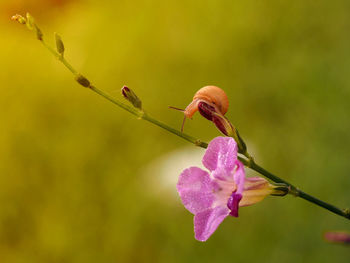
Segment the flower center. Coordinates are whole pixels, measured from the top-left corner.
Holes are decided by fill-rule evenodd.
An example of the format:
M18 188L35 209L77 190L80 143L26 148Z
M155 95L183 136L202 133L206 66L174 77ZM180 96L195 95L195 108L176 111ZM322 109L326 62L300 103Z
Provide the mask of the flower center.
M218 203L227 205L228 200L232 194L236 192L237 188L236 182L232 181L217 180L218 187L214 192L217 198L216 199Z

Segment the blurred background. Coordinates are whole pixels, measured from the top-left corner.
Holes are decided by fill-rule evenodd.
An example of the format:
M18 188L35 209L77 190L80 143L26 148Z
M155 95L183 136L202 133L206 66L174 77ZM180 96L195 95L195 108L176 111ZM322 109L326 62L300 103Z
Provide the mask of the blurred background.
M117 1L97 0L0 0L1 57L0 136L0 262L254 262L348 262L350 251L348 247L326 243L321 237L326 230L350 230L348 221L302 200L288 196L283 198L271 197L254 206L241 209L239 218L227 218L206 244L194 240L192 216L182 205L176 191L177 176L185 168L199 164L204 151L161 129L136 118L74 82L72 76L35 38L34 33L9 19L13 14L29 12L35 17L48 42L54 46L53 32L59 32L66 46L66 58L98 87L121 100L120 89L125 83L142 98L144 107L150 114L174 127L180 128L183 115L167 106L185 107L199 88L211 84L224 88L230 99L228 118L237 126L259 164L295 184L307 192L341 207L350 207L350 122L349 118L350 106L350 2L345 0L326 1L296 0L201 1L157 0ZM193 120L186 123L185 132L208 142L219 134L213 125L196 114Z

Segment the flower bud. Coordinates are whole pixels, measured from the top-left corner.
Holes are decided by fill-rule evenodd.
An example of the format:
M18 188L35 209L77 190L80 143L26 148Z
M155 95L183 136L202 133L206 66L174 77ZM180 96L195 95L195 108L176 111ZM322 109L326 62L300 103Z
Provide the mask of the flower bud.
M28 28L28 29L33 30L34 28L34 18L28 13L26 13L26 16L27 20L26 24Z
M16 15L11 18L14 20L16 20L21 23L26 25L29 30L35 30L37 38L37 39L41 41L43 38L43 34L39 27L35 24L34 18L28 13L26 13L26 19L25 19L21 16L20 15Z
M22 16L18 14L15 15L10 18L15 21L17 21L22 24L26 24L26 19Z
M55 37L56 45L57 52L62 56L64 55L64 52L65 50L63 42L60 36L56 33L54 33Z
M222 114L218 113L214 107L210 105L203 101L198 102L198 109L201 115L205 118L213 122L216 126L224 135L229 136L233 135L234 131L233 132L234 129L232 125L227 118L225 118Z
M126 99L136 108L140 109L141 111L142 107L142 103L141 101L133 91L126 86L123 86L121 90L124 97Z
M85 87L90 87L90 82L87 78L80 74L77 74L75 78L76 81L81 85Z
M218 129L225 135L231 137L233 137L237 143L238 144L239 152L244 154L247 150L246 146L244 142L240 136L237 130L226 117L219 112L214 107L203 101L198 102L198 110L203 117L213 122Z
M34 23L34 28L36 32L37 38L37 39L41 41L43 38L43 34L39 27L35 24Z
M235 129L229 121L228 119L221 115L214 114L213 117L213 122L220 131L227 136L233 137L235 132Z
M324 238L329 242L342 244L346 245L350 245L350 233L337 231L336 232L332 231L331 231L324 233Z
M198 104L198 110L199 112L202 116L210 121L214 120L213 119L213 115L215 112L215 108L212 106L203 101L200 101Z

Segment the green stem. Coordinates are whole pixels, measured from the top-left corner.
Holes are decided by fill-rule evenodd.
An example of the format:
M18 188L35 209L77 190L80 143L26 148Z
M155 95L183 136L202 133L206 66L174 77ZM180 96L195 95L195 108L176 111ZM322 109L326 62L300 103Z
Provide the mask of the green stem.
M57 52L42 39L40 40L43 45L58 59L66 66L66 68L70 70L74 75L78 74L78 73L62 55Z
M194 144L203 148L207 148L208 144L197 139L193 137L171 127L162 122L161 122L154 118L149 115L143 111L129 106L124 104L125 103L120 102L104 92L93 86L90 86L90 89L108 100L114 104L124 109L141 119L145 120L154 124L190 142Z
M198 146L206 149L208 144L202 141L184 133L169 126L148 115L148 114L143 111L125 104L115 99L106 93L99 89L94 86L90 85L89 88L96 93L100 95L114 104L120 107L125 110L141 119L145 120L154 124L180 137ZM61 61L66 67L69 70L75 75L79 74L73 67L62 55L57 52L42 39L41 42L48 50L51 53Z
M289 186L289 193L293 195L304 199L310 202L326 209L336 214L344 217L350 220L350 210L346 209L342 210L332 205L318 199L300 190L296 187L290 183L274 175L255 163L254 159L245 150L244 154L248 159L243 158L239 156L239 160L246 166L277 183L283 183ZM144 111L130 106L123 103L115 99L106 93L92 85L89 85L88 88L111 102L116 105L125 110L136 116L140 119L150 122L157 126L162 128L192 143L197 146L204 148L207 148L208 144L204 142L173 128L162 122L161 122L145 113ZM46 48L56 57L63 63L66 68L76 76L79 75L78 73L65 58L50 46L42 39L39 39Z
M275 175L274 175L260 166L258 165L251 159L252 160L247 160L243 161L244 164L250 168L277 183L283 183L289 186L290 188L290 194L301 198L326 209L336 214L344 217L348 219L350 219L350 213L349 209L341 209L335 206L325 202L304 192L285 180L280 178Z
M333 205L327 203L308 194L298 189L298 196L308 201L326 209L334 213L344 217L348 219L350 219L350 210L348 209L340 209L337 207Z

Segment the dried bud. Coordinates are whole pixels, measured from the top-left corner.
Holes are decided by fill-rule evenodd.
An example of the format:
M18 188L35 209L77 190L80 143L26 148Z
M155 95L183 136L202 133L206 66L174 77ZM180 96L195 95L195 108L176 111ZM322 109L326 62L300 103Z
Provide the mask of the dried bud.
M133 91L126 86L123 86L121 90L122 92L122 94L128 101L132 103L135 108L142 109L142 103L141 101Z
M90 81L82 75L81 74L77 74L75 78L76 81L81 85L85 87L90 87Z
M56 46L57 52L63 56L64 54L65 49L64 46L63 42L60 36L56 33L54 33L56 42Z
M22 16L18 14L15 15L10 18L15 21L17 21L22 24L26 24L26 19Z

